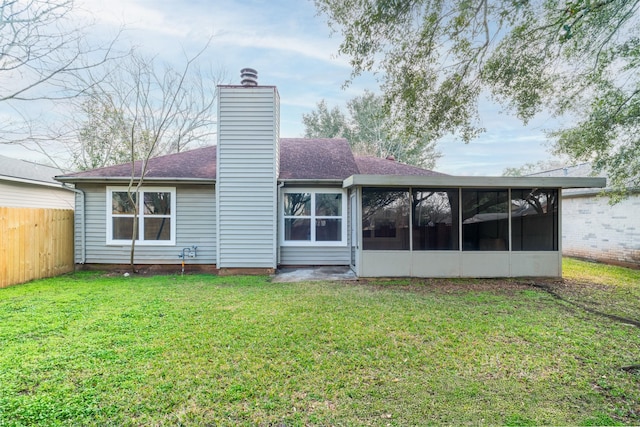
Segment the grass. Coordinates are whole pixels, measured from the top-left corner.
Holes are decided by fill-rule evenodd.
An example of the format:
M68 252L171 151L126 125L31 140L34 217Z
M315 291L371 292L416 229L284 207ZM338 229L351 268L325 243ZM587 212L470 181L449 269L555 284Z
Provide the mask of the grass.
M612 315L635 320L640 322L640 270L631 269L596 263L589 263L571 259L564 259L563 266L565 281L555 288L557 292L570 300L588 308Z
M271 283L267 277L164 276L123 278L83 272L0 290L0 426L45 425L409 425L440 424L568 425L640 424L640 371L620 368L640 363L640 335L636 327L584 310L574 304L576 297L582 305L586 294L571 288L584 285L616 311L629 316L636 315L640 288L637 271L606 267L566 260L566 283L552 283L555 294L524 281L375 281L360 283Z

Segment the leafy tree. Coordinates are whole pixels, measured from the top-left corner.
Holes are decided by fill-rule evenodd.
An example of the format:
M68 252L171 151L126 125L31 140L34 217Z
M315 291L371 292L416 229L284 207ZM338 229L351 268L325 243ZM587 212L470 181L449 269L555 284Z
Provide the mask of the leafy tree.
M85 170L108 166L127 162L130 158L127 133L128 125L121 110L115 109L112 100L108 95L104 101L96 96L90 96L81 103L81 110L85 117L77 131L77 143L74 148L70 148L73 158L73 169Z
M367 91L362 95L347 101L347 116L338 107L328 108L324 99L317 104L317 109L308 114L303 114L303 122L305 126L305 137L321 137L325 138L342 137L347 139L355 153L380 157L394 156L397 161L429 168L433 168L439 155L435 150L433 141L405 134L391 121L385 111L383 98Z
M325 100L321 100L317 105L317 109L308 114L303 114L303 123L305 127L305 138L332 138L343 137L348 138L349 132L346 117L338 107L334 107L330 111Z
M568 117L567 126L550 133L558 152L567 154L575 161L592 161L597 170L606 169L615 186L640 185L640 119L640 25L638 0L476 0L314 0L318 10L326 15L332 28L344 36L339 52L349 57L352 67L352 79L366 71L378 72L385 97L385 108L406 133L437 139L448 133L458 134L466 143L482 132L478 112L478 96L485 90L525 122L545 108L560 116Z

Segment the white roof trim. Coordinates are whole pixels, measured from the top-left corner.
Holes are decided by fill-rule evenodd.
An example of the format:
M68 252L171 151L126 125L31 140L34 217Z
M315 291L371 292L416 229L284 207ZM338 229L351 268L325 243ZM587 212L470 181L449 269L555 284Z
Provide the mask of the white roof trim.
M34 185L41 186L51 187L61 189L65 188L62 184L53 182L48 182L30 179L8 176L4 175L0 175L0 181L7 181L23 183Z
M278 179L278 182L285 184L285 185L290 184L294 185L299 184L307 184L311 185L314 184L323 185L327 184L336 185L343 185L343 179Z
M403 187L414 186L447 188L451 187L486 188L526 188L539 187L562 188L604 188L606 184L606 178L582 177L511 177L463 176L405 176L383 175L353 175L343 181L343 189L355 186L380 186Z

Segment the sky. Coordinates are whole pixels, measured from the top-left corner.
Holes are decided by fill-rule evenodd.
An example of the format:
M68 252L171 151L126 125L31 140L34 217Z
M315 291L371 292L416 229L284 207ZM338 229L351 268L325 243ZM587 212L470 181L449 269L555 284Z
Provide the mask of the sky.
M302 115L311 112L323 98L330 107L337 106L344 107L348 100L368 90L379 93L376 75L368 74L358 78L346 88L343 83L351 76L348 58L339 56L340 34L332 34L324 17L317 15L312 0L76 0L78 15L94 21L96 37L112 37L121 27L125 28L121 41L135 46L146 54L179 66L186 57L199 51L211 40L209 46L201 58L201 64L225 72L225 83L240 84L240 69L247 67L257 69L259 84L277 86L281 103L281 137L303 137ZM544 113L526 127L487 99L480 101L481 125L488 130L468 145L449 136L439 143L438 148L442 155L435 169L441 172L456 175L501 175L506 167L515 167L551 159L544 132L558 124ZM0 154L37 161L35 153L0 144Z

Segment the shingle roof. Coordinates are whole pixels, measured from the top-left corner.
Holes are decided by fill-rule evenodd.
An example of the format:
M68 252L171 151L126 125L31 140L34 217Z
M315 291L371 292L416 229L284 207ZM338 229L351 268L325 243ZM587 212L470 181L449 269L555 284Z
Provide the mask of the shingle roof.
M358 173L358 168L347 140L343 139L314 139L282 138L280 149L280 179L334 179L343 180L350 176Z
M216 146L209 146L207 147L161 156L150 159L148 164L146 177L151 178L163 178L202 179L215 179L216 175ZM131 163L117 165L94 169L67 175L64 177L78 178L82 179L87 178L126 178L131 176ZM135 175L140 176L141 161L136 161Z
M439 173L404 164L391 160L370 157L354 156L346 139L324 139L280 138L280 180L343 180L352 175L361 174L427 176L444 175ZM158 157L149 160L146 178L161 179L207 179L214 180L216 176L216 145ZM88 179L127 178L131 176L131 163L95 169L59 177L64 181L70 181ZM136 177L140 174L140 162L136 162Z
M60 169L53 167L8 157L0 155L0 175L9 178L13 178L61 185L52 178L62 172Z

